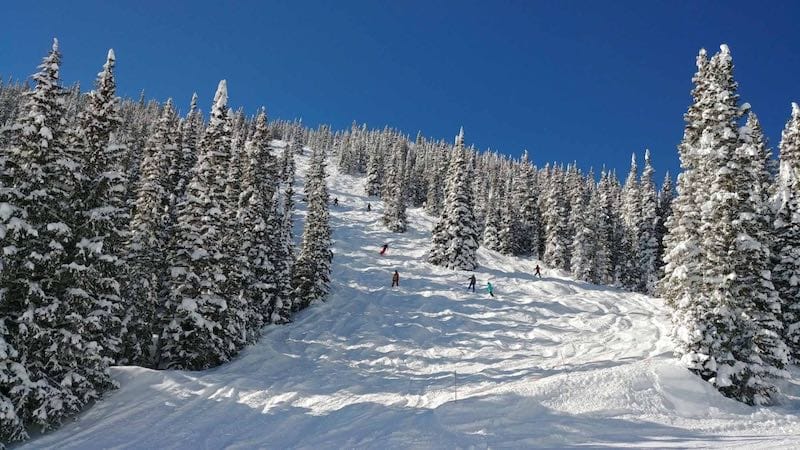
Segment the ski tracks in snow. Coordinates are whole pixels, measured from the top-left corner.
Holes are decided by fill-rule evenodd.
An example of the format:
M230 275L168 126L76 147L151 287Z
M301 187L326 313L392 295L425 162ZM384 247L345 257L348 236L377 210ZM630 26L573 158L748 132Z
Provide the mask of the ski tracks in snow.
M402 234L389 233L381 224L382 202L364 197L364 179L340 175L329 168L331 195L340 201L331 211L335 255L330 298L298 314L291 325L266 327L263 338L227 365L203 372L154 371L135 367L113 368L122 387L62 429L29 442L27 448L450 448L603 446L710 447L791 446L800 434L796 412L797 397L787 397L786 408L750 408L725 398L674 362L666 335L668 320L661 300L575 281L555 270L544 270L544 279L533 278L535 260L509 257L479 249L478 292L467 292L469 272L455 272L430 265L424 260L434 220L418 209L408 209L409 231ZM389 287L394 269L400 271L400 288ZM484 289L488 280L496 287L494 299ZM299 180L308 161L298 158ZM382 257L378 250L388 242L388 252ZM304 211L298 213L297 236Z

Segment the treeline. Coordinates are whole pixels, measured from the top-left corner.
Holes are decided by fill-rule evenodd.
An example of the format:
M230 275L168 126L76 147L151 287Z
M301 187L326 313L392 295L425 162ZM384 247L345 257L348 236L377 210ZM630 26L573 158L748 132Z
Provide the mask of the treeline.
M787 376L786 365L800 360L800 108L795 104L781 139L779 160L774 160L760 125L749 104L740 104L729 49L723 45L719 54L709 59L703 50L698 57L693 102L685 116L686 128L679 150L682 166L676 198L669 173L657 190L649 152L645 151L643 171L639 174L635 154L624 185L613 171L601 170L598 183L592 170L585 174L575 164L534 167L525 152L518 161L496 153L465 148L463 129L452 145L418 136L414 142L394 129L372 130L354 125L335 145L339 167L343 172L366 175L366 194L383 198L386 204L384 221L393 232L405 231L405 206L423 207L439 219L433 231L429 262L453 269L472 270L477 266L476 251L480 245L506 254L538 257L551 267L570 272L578 279L664 297L672 311L673 333L677 354L688 368L718 388L723 394L749 404L768 404L776 401L776 379Z
M289 322L293 314L327 294L331 259L325 158L332 145L327 128L311 131L294 122L269 122L263 108L254 118L229 108L226 82L220 82L207 120L201 115L195 95L186 116L179 117L171 100L162 103L117 99L114 74L115 56L111 50L92 91L84 95L77 86L67 89L60 84L61 55L56 41L32 78L34 86L10 82L0 85L0 314L0 442L23 440L30 426L51 428L115 386L108 369L110 365L137 365L159 369L206 369L230 360L246 345L257 339L264 324ZM295 249L293 230L295 157L309 143L313 146L305 189L308 211L299 250Z
M455 269L471 270L477 267L475 251L481 246L509 255L539 257L551 267L572 273L576 278L594 283L612 285L639 292L655 294L657 281L662 273L663 240L674 194L671 178L668 173L660 187L656 186L649 150L644 152L644 167L640 174L635 154L625 182L621 183L614 171L602 169L598 178L592 169L585 173L575 163L566 165L550 164L538 169L530 160L527 151L518 160L492 151L483 152L465 147L462 129L453 146L443 141L429 141L419 134L414 141L393 129L372 130L354 124L350 130L334 140L339 169L345 173L366 175L366 194L384 199L384 221L391 230L402 233L406 226L405 207L424 207L427 212L440 218L433 232L430 262Z

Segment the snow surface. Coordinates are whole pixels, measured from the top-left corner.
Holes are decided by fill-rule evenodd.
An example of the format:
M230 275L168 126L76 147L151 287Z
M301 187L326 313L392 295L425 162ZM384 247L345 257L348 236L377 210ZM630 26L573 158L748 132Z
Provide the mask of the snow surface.
M671 354L665 308L661 300L571 280L562 274L546 269L541 280L530 275L538 261L504 256L479 249L478 293L466 292L468 272L452 272L424 262L433 220L418 209L409 209L409 232L393 235L381 225L382 204L372 199L373 211L367 213L363 179L339 175L330 177L331 197L340 199L331 216L335 239L332 292L328 301L299 313L292 324L267 327L261 342L244 350L234 362L203 372L157 371L134 367L116 367L111 370L121 386L74 421L49 434L36 437L21 448L89 449L94 448L231 448L406 448L655 447L796 448L800 439L800 370L785 384L781 407L755 408L724 398L706 383L680 366ZM393 270L400 272L400 288L389 288ZM488 280L496 287L494 299L484 289ZM308 160L300 158L297 166L302 175ZM384 242L390 243L386 256L378 255Z

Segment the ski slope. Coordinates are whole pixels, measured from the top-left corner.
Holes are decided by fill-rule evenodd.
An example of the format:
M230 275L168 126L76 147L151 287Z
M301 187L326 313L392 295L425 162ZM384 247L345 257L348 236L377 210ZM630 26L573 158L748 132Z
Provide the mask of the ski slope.
M418 209L409 209L409 232L393 235L381 225L381 203L373 200L371 212L367 212L362 179L339 175L329 168L331 196L340 199L331 216L335 239L332 290L328 300L299 313L291 325L266 327L263 338L230 363L204 372L156 371L135 367L116 367L111 370L122 387L55 432L35 437L21 448L93 449L102 448L172 449L333 448L412 448L653 447L796 448L800 443L800 373L785 384L781 407L753 408L725 398L672 359L664 306L660 300L576 281L545 268L543 280L532 277L535 260L514 258L479 250L478 288L490 281L496 288L493 299L483 289L474 294L466 291L468 272L447 271L424 262L433 220ZM400 288L389 288L393 270L400 272ZM299 183L307 160L298 159ZM386 256L377 254L384 241L390 244ZM298 213L298 236L303 214Z

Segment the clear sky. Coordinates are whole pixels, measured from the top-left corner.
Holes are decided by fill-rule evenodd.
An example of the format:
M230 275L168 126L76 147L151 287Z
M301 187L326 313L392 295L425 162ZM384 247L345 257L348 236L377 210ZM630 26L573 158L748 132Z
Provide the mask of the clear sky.
M691 78L698 49L705 46L713 54L723 42L731 46L742 100L750 102L762 121L771 143L776 146L793 101L800 101L799 2L683 1L529 1L349 0L291 1L6 1L0 15L0 75L21 78L29 76L49 48L52 37L58 37L64 56L62 75L68 84L77 80L87 89L102 65L108 48L116 49L119 94L136 97L143 88L148 98L163 100L171 96L184 111L194 90L204 111L208 111L218 79L227 78L232 107L243 106L249 114L265 104L271 117L301 118L308 124L328 123L341 130L355 120L373 127L393 126L413 136L419 129L427 136L451 140L463 124L468 142L482 149L490 148L516 156L527 147L536 163L577 160L581 167L609 165L626 175L630 154L650 147L658 173L678 168L676 146L682 137L682 116L690 102Z

